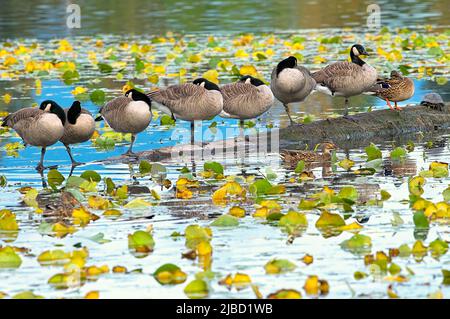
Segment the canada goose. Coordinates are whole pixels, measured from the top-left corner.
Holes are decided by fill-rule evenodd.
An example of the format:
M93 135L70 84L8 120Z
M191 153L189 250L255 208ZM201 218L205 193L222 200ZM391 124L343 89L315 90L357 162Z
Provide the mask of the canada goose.
M41 171L45 168L43 164L45 153L47 147L54 144L60 140L64 133L64 127L66 120L66 116L63 109L55 102L50 100L46 100L41 103L40 108L36 108L30 107L19 110L11 114L4 118L2 125L14 129L22 139L26 145L41 147L41 158L36 170Z
M348 98L365 92L376 83L377 77L377 71L361 59L360 56L365 55L369 55L363 46L359 44L356 44L351 47L350 52L351 62L345 61L333 63L318 71L312 74L312 76L317 83L316 88L317 91L334 96L341 96L345 97L345 111L344 116L348 117Z
M402 109L397 105L397 101L398 102L406 100L410 98L414 95L414 82L410 79L402 76L399 72L394 70L390 73L390 78L381 80L371 87L369 91L374 92L371 93L384 100L385 100L390 109L395 110L390 103L392 100L395 104L395 109L400 110Z
M70 157L73 166L81 164L81 163L75 161L73 157L71 152L70 145L73 144L82 143L90 139L95 130L95 122L90 112L85 109L81 108L81 105L79 101L74 101L71 107L64 109L66 116L66 120L64 128L64 134L60 140L64 145Z
M102 114L94 120L100 122L103 118L106 122L114 131L122 133L131 133L132 137L130 146L128 150L124 155L134 155L132 148L136 138L136 134L140 133L146 129L151 121L152 117L151 104L151 99L145 94L134 89L130 89L125 94L110 101L101 108L99 113Z
M251 119L259 116L269 110L273 103L274 97L271 89L260 80L248 75L246 75L239 80L238 82L227 84L221 87L221 92L223 96L223 109L219 116L229 118L235 118L240 119L242 124L244 119Z
M278 63L278 64L273 70L271 76L271 82L270 87L275 97L283 103L291 124L294 124L290 114L288 104L294 102L301 102L309 95L316 85L315 81L311 76L309 70L302 66L297 65L297 59L293 56L291 56Z
M422 100L420 104L420 105L429 107L436 110L443 111L445 105L444 101L441 96L437 93L433 92L425 94L425 95Z
M174 120L179 119L191 122L191 143L194 143L194 121L212 119L222 111L223 107L223 98L219 87L215 84L203 78L199 78L190 83L179 85L173 85L166 88L150 92L148 95L153 101L157 102L156 107L165 113L171 115Z

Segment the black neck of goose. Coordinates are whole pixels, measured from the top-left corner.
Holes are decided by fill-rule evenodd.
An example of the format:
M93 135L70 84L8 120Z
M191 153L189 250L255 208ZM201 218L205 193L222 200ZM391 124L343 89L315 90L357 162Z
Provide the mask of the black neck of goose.
M276 75L278 78L278 76L284 69L289 68L295 68L296 64L296 60L290 57L291 58L287 58L279 62L276 69Z
M73 103L71 107L69 109L67 113L67 119L70 124L75 125L77 120L81 113L81 107L79 103Z
M353 48L350 52L351 61L356 64L360 66L362 66L366 63L358 56L356 56L353 52Z
M56 114L61 121L64 127L66 120L66 115L63 109L58 105L53 105L50 110L50 113Z
M152 110L151 105L151 101L150 97L149 97L145 94L138 91L136 91L132 93L132 99L135 101L142 101L146 103L149 107L150 112Z

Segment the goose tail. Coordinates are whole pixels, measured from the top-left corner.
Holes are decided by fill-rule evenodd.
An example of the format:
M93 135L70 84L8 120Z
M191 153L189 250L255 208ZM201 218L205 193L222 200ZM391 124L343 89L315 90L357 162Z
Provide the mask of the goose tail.
M363 94L368 95L375 95L381 91L390 87L389 83L383 81L379 81L367 89Z
M9 114L8 116L6 116L3 120L1 126L3 127L7 127L8 125L8 123L10 116Z
M103 117L100 115L94 119L96 120L94 121L98 122L103 120Z

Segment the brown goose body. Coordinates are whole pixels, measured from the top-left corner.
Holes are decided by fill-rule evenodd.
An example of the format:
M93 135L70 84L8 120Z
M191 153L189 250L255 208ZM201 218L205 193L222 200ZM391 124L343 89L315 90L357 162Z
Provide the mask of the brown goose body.
M137 134L145 130L151 122L152 114L149 105L143 101L135 101L131 98L127 96L120 96L110 101L101 108L100 113L104 119L113 130L117 132Z
M337 62L327 66L321 70L312 74L312 76L318 84L317 89L323 92L322 87L328 89L332 95L348 97L358 95L369 89L377 80L377 71L371 66L365 63L361 66L352 62L342 61L344 62Z
M274 68L271 75L271 82L270 87L275 97L284 104L303 101L313 90L316 84L315 80L313 79L309 70L302 66L295 65L293 68L285 68L279 72L278 67Z
M92 136L95 130L95 123L94 119L89 111L85 109L81 109L80 113L76 119L75 123L70 123L70 120L67 120L64 127L64 132L63 136L60 140L63 144L67 145L81 143L88 141ZM64 109L66 116L69 112L69 108Z
M211 119L220 113L223 108L223 97L219 90L209 90L202 86L190 83L179 85L173 85L163 89L153 91L147 94L152 100L158 103L156 107L165 113L173 116L177 119L188 121L205 120Z
M241 82L227 84L221 87L221 92L223 96L223 110L220 116L225 117L241 119L250 119L258 117L270 109L274 101L274 97L269 87L265 85L254 86L253 84Z
M4 120L3 125L14 129L25 143L33 146L46 147L55 144L64 135L64 126L60 119L57 115L38 108L29 107L17 111L7 116Z

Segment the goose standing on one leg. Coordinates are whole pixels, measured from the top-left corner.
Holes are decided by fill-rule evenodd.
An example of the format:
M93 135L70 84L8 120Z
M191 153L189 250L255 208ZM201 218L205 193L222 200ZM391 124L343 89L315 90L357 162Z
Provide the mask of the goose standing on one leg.
M124 155L134 155L132 148L136 138L136 135L146 129L150 123L152 118L151 103L151 99L145 94L134 89L131 89L126 92L124 96L117 97L109 102L100 109L100 116L95 119L97 121L105 120L106 122L114 131L122 133L131 133L132 137L130 146L128 150Z
M166 88L148 93L148 95L153 101L157 102L156 107L165 113L171 115L174 120L179 119L191 122L191 142L193 145L194 139L194 121L201 120L207 120L213 118L221 112L223 108L223 98L219 87L215 84L203 78L199 78L190 83L179 85L173 85Z
M390 109L394 110L394 108L390 103L391 101L395 103L395 110L401 110L396 103L399 102L404 101L410 98L414 95L415 88L413 80L402 76L398 71L393 70L390 75L390 78L378 81L377 83L370 88L370 93L375 95L381 99L385 100Z
M258 117L270 109L274 101L274 97L271 89L260 80L251 76L247 75L241 78L238 82L228 84L221 86L221 92L223 96L223 109L219 116L223 117L240 119L242 125L244 120Z
M291 56L278 63L278 64L272 71L270 88L277 99L283 103L291 124L292 126L293 122L290 112L288 104L294 102L301 102L309 95L316 85L316 83L308 69L302 66L297 65L297 59L293 56Z
M70 145L73 144L82 143L88 141L91 137L95 130L95 122L90 112L85 109L81 108L81 105L79 101L74 101L71 107L64 109L66 116L66 120L64 128L64 134L60 140L64 145L71 160L72 166L76 166L82 164L74 160L71 150Z
M348 109L349 97L358 95L366 91L376 83L377 79L377 71L371 66L362 60L360 56L368 56L369 55L363 46L358 44L356 44L351 47L350 52L351 62L345 61L333 63L318 71L312 74L313 77L317 83L316 90L334 96L341 96L345 97L345 111L344 116L348 118Z
M46 150L47 147L54 144L60 140L64 133L64 127L66 120L66 116L64 111L55 101L47 100L41 103L40 108L36 108L30 107L19 110L11 114L4 118L2 125L14 129L22 139L26 145L41 147L41 158L36 170L41 171L45 169L43 163Z

